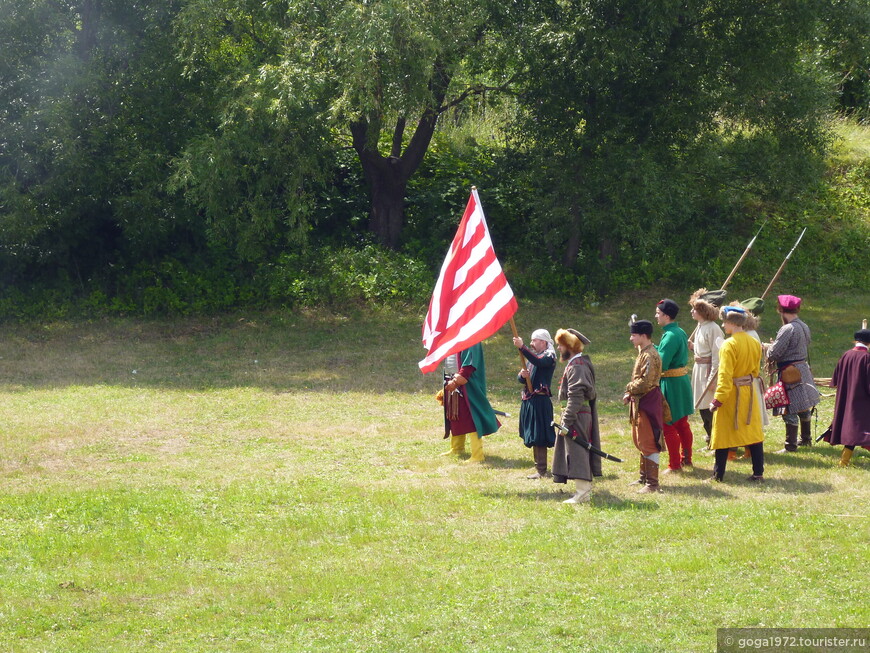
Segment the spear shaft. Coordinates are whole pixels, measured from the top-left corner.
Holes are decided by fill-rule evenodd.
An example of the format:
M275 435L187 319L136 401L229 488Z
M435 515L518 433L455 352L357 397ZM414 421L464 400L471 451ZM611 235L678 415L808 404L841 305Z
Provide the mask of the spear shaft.
M764 292L761 296L761 300L765 298L772 287L778 279L784 268L806 232L807 228L805 227L792 248L788 253L776 273Z
M751 250L758 236L766 224L766 220L756 234L751 240L745 249L742 255L737 262L728 277L719 289L724 290L730 282L738 269Z

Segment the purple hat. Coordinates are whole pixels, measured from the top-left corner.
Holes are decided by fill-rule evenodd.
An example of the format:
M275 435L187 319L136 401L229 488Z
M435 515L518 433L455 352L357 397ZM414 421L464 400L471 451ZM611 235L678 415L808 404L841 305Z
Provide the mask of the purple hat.
M779 295L777 299L780 307L784 312L797 312L799 309L802 301L799 297L792 295Z

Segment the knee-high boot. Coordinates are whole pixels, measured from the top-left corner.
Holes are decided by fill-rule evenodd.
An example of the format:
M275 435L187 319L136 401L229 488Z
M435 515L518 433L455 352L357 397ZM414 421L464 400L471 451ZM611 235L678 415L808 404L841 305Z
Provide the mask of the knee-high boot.
M631 485L639 485L643 486L646 485L646 471L647 473L646 463L647 459L641 454L640 459L640 463L639 478L628 484Z
M465 452L465 442L466 436L464 435L451 435L450 440L450 449L440 455L444 456L453 455L459 455Z
M804 446L811 447L813 443L812 440L812 424L810 419L800 421L800 439L799 446Z
M535 463L535 472L527 476L528 479L539 479L547 476L547 447L543 446L532 446L533 456Z
M653 461L646 458L643 458L646 469L646 484L637 493L655 493L660 492L659 479L659 465Z
M483 438L478 436L476 432L469 435L471 446L471 457L465 462L482 462L485 460L483 448Z
M797 442L798 426L796 425L786 423L786 435L784 448L776 452L781 453L793 452L797 450Z

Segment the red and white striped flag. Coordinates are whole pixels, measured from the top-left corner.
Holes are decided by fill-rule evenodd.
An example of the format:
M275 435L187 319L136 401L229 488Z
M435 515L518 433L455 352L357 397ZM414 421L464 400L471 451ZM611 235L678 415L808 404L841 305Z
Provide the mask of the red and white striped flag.
M449 355L463 350L491 336L511 318L518 309L516 300L495 254L477 191L473 189L459 227L441 269L423 326L423 344L429 354L418 364L424 374L435 370L440 362Z

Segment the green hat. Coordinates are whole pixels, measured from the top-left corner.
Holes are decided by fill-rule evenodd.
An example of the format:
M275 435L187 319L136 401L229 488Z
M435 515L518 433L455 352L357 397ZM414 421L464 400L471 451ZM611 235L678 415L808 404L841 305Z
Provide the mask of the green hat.
M740 302L743 307L758 317L763 312L764 306L764 300L759 297L752 297L747 299Z
M701 299L713 305L714 307L719 308L725 303L725 299L727 294L727 290L721 289L723 290L716 290L708 291L700 295L700 299Z

